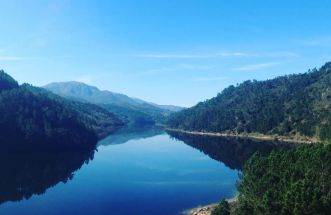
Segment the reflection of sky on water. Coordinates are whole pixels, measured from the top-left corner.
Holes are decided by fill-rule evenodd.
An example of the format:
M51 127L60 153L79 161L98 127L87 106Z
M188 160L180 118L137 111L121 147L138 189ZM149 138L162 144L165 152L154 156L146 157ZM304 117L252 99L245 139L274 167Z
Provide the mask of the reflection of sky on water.
M18 202L7 202L0 206L0 214L20 214L23 210L26 215L38 215L48 214L52 215L65 214L107 214L111 211L113 215L148 214L170 215L177 214L185 209L231 197L236 192L235 185L238 175L238 171L229 169L222 163L212 159L203 153L180 141L172 139L165 133L157 136L136 140L129 140L124 144L104 146L99 146L93 160L76 172L73 180L65 184L61 183L50 189L43 195L38 196L34 195L31 199Z

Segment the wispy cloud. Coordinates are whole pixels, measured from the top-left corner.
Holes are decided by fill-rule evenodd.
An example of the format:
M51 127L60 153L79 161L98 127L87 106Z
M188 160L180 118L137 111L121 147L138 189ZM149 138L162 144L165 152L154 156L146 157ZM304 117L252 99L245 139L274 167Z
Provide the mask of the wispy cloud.
M92 84L98 82L100 80L108 79L112 78L115 73L109 72L105 72L107 73L103 73L97 74L96 73L90 74L81 74L81 75L77 77L73 77L72 80L79 82L82 82L88 84Z
M212 58L231 57L240 57L249 56L249 54L248 53L240 52L220 52L216 53L179 53L181 54L175 53L158 53L146 54L142 54L132 55L133 57L146 58L152 58L171 59L205 59Z
M196 78L192 80L195 81L202 82L207 81L215 81L224 80L228 78L223 76L222 76L219 76L215 77L206 77Z
M323 37L319 37L313 38L302 40L298 40L299 43L307 46L323 46L330 47L331 45L331 38L330 36L327 36Z
M28 57L12 56L0 56L0 61L19 61L24 60L35 59L33 58Z
M74 81L81 82L88 84L90 84L94 81L92 80L96 80L94 79L96 78L90 75L84 75L79 77Z
M20 56L1 56L0 54L0 61L15 61L32 60L38 60L55 59L70 59L75 57L73 56L68 55L58 56L41 57L39 56L30 57ZM0 51L1 53L1 48Z
M251 71L263 69L269 68L280 64L282 63L278 62L268 62L266 63L252 64L239 67L232 68L234 69L232 70L239 71Z
M216 67L212 65L203 65L185 64L180 64L176 65L167 67L163 67L152 69L139 73L139 75L158 74L166 72L185 71L204 71L212 69Z
M234 52L217 52L205 53L207 52L199 53L149 53L129 55L129 56L134 57L141 58L162 59L208 59L229 58L233 58L254 57L267 57L276 58L280 57L285 58L292 58L301 56L297 53L289 51L281 51L259 52L252 52L236 51Z
M295 58L300 57L300 54L298 53L287 51L281 51L277 52L274 52L260 53L255 56L266 57L274 57L278 58L276 57L287 58Z

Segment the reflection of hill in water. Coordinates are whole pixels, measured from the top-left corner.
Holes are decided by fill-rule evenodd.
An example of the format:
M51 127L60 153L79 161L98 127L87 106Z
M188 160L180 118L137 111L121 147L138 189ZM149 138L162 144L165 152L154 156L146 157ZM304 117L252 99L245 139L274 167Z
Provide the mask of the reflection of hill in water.
M86 152L71 152L49 153L0 153L0 169L1 173L0 184L0 204L7 201L18 201L29 198L33 195L36 194L40 195L45 193L47 189L54 186L60 182L66 182L72 179L76 170L80 169L83 164L88 162L93 159L94 151L90 151Z
M242 169L243 166L246 160L250 158L255 152L259 152L264 155L270 153L273 149L281 147L286 148L290 147L290 144L261 141L257 141L249 139L231 138L210 136L192 135L169 131L167 132L170 136L174 138L184 142L189 145L203 152L213 159L221 162L232 169Z
M98 142L98 145L109 145L122 144L127 142L131 140L135 140L147 138L155 136L164 133L164 130L161 129L154 126L128 126L120 129L113 134L109 136Z

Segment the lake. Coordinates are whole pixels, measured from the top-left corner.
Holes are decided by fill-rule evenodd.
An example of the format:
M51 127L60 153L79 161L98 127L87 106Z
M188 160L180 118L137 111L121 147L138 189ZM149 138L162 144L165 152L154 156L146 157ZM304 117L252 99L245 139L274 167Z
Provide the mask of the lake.
M225 198L232 198L236 193L236 184L240 170L245 160L256 151L269 152L274 144L256 143L252 141L231 140L223 138L209 137L187 136L182 134L168 133L155 128L134 129L123 129L99 142L97 151L87 152L74 152L47 154L5 154L0 157L2 176L0 183L0 214L11 215L43 215L78 214L83 215L94 214L131 215L172 215L179 214L188 209L201 205L213 203Z

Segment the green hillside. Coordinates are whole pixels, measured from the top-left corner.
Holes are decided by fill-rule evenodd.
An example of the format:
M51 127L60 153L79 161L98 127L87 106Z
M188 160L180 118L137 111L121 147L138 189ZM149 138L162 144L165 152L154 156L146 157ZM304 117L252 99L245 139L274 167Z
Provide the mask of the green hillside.
M314 69L302 74L288 75L265 81L246 81L236 86L231 86L225 89L215 97L209 100L200 103L193 107L174 114L169 119L167 123L169 127L179 129L195 131L221 132L236 133L252 133L273 134L289 136L302 136L324 140L331 139L331 63L327 63L318 70Z
M122 122L109 112L97 106L89 105L82 103L68 101L43 89L26 84L19 86L15 80L1 70L0 73L0 131L1 129L0 139L1 147L15 150L26 149L41 149L45 150L54 149L85 148L94 148L97 141L97 134L100 135L100 131L106 128L107 126L113 128L122 124Z

